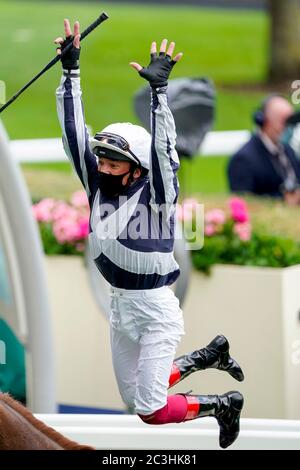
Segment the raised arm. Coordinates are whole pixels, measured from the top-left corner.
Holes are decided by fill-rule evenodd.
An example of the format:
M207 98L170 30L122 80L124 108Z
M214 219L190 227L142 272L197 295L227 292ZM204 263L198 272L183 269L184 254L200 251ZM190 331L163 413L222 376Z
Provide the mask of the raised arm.
M178 194L178 184L176 173L179 167L179 161L177 153L175 149L176 139L176 131L173 116L169 108L167 100L167 88L169 76L173 67L182 58L182 53L177 54L172 60L172 56L175 48L175 43L171 42L167 50L167 41L165 38L161 44L159 54L157 54L155 41L151 45L151 59L148 67L143 67L134 61L129 64L138 71L140 75L150 83L151 89L151 125L152 137L151 154L149 175L151 187L152 201L156 204L175 204Z
M57 107L58 116L62 131L62 138L65 151L80 179L89 197L97 191L97 180L98 176L96 159L90 149L88 132L85 123L83 107L81 98L82 94L80 83L79 56L80 54L80 40L79 23L75 21L73 36L68 19L64 20L65 40L60 37L55 40L55 43L60 45L57 49L57 53L73 40L73 48L62 58L63 74L60 84L56 91Z

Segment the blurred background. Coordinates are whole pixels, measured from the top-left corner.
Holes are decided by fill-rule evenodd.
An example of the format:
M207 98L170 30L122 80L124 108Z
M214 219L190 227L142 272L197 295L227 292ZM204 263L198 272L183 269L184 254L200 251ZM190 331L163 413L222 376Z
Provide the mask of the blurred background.
M93 2L85 1L55 2L1 1L1 40L7 51L2 57L1 80L5 81L7 98L11 96L49 61L55 53L54 38L63 34L63 18L68 17L72 23L79 18L83 29L101 11L107 11L111 18L99 31L89 37L82 47L81 61L83 96L87 122L95 132L112 122L127 121L138 123L133 107L133 95L144 83L127 64L133 60L144 64L148 59L149 45L154 38L158 42L165 37L176 40L177 50L184 51L184 58L179 67L174 69L172 77L207 77L214 81L217 88L217 98L215 130L234 130L251 128L251 114L260 100L269 89L267 82L269 61L269 42L270 20L262 2L232 2L224 0L224 2L185 2L184 6L177 2L163 1L153 5L149 2ZM60 131L57 120L54 94L60 78L59 64L44 76L10 108L1 116L11 139L59 137ZM74 181L67 184L65 176L71 172L68 162L64 164L24 166L24 173L35 199L45 196L65 197L79 185ZM209 194L226 192L227 188L224 168L226 160L222 154L206 160L195 158L189 167L189 177L186 192L191 193L200 192ZM260 9L226 8L239 4L245 6L260 6ZM43 170L47 170L47 176L42 174Z
M290 7L295 8L295 2L271 2L278 5L281 23L278 27L284 29L284 35L279 30L284 54L272 41L272 18L266 1L188 1L182 5L175 1L146 2L123 2L76 1L64 2L0 1L2 25L0 36L7 53L2 55L1 78L6 84L6 96L10 97L51 59L56 51L52 40L63 33L63 18L68 17L72 23L79 18L83 29L101 11L106 10L111 18L101 29L89 37L82 47L81 62L83 96L87 123L94 132L115 121L139 122L133 107L133 96L138 89L145 85L128 65L129 61L135 60L143 64L148 58L149 43L155 38L158 42L164 37L176 40L177 50L184 51L184 58L178 67L174 69L172 77L206 77L214 82L216 89L216 102L214 130L219 131L253 129L252 114L264 96L273 91L281 92L289 98L291 94L291 81L297 78L296 72L299 67L299 58L295 61L295 49L287 35L286 24L290 25L288 32L292 30L295 14L283 17L281 13ZM1 115L10 139L21 139L59 137L60 131L57 121L54 94L60 78L59 65L52 69L35 84L11 107ZM226 176L227 155L218 154L213 158L196 158L183 162L179 177L184 185L184 195L204 194L208 205L222 204L224 194L229 191ZM22 165L34 201L46 196L67 197L80 186L76 179L65 177L73 172L67 163ZM283 71L282 60L274 73L273 49L287 57L286 46L291 48L292 56L290 60L295 70ZM297 45L298 27L293 32ZM293 226L285 228L293 233Z
M129 2L125 1L42 1L0 0L1 79L6 85L6 94L8 99L55 56L54 38L63 35L63 19L79 20L82 30L104 10L111 18L86 39L82 46L80 66L86 121L93 134L112 122L128 121L141 124L134 109L134 95L145 83L129 66L130 61L146 64L151 40L159 42L165 37L176 42L176 50L185 53L182 60L172 73L172 78L205 78L214 84L216 96L212 131L254 131L252 116L262 99L270 93L280 92L290 101L293 92L292 83L300 77L299 28L300 8L296 0L281 1L247 0L192 0L183 2L167 0ZM226 315L232 314L231 318L236 351L240 351L250 377L248 416L300 418L300 409L296 404L297 384L284 382L283 378L295 376L295 365L299 384L299 362L291 362L290 354L297 349L300 304L299 297L286 307L282 299L289 296L279 280L275 287L254 272L247 278L243 290L238 287L239 272L232 271L219 294L216 286L196 273L187 288L193 293L187 298L186 310L187 314L186 329L190 332L181 348L199 347L200 338L208 342L221 326L226 330ZM251 219L252 231L271 232L271 238L257 236L252 244L244 245L242 236L228 247L223 239L209 248L204 261L194 255L194 266L207 273L215 261L214 254L222 252L220 246L224 242L224 264L276 267L296 266L299 270L300 258L299 234L300 230L299 207L288 207L280 199L258 198L247 195L244 223ZM61 76L59 63L41 78L0 116L11 140L60 138L60 130L56 114L55 92ZM192 198L205 205L205 211L217 208L228 215L229 191L226 172L229 155L226 148L213 155L202 155L201 145L194 156L182 160L179 175L182 198ZM41 163L21 163L21 170L29 189L31 200L35 203L46 198L68 201L82 188L68 161ZM77 334L81 330L80 293L74 291L76 265L69 267L65 276L61 261L55 260L56 265L46 260L49 284L56 317L65 311L64 333L77 322ZM78 351L78 343L66 350L60 327L56 326L56 340L64 365L59 372L59 382L69 381L66 392L62 385L60 402L107 408L122 408L116 389L101 389L101 376L95 387L95 399L82 398L85 392L74 386L74 369L65 367ZM81 352L79 362L84 377L76 377L81 384L87 384L90 376L81 360L84 356L93 361L92 373L102 361L106 361L111 374L108 339L102 338L101 351L90 351ZM219 315L224 308L224 322L210 318L209 297L205 298L202 309L208 321L201 333L194 328L199 299L206 292L221 302L212 306ZM53 249L53 235L47 227L41 225L46 254L60 254L59 248ZM265 402L258 409L255 391L258 383L264 383L263 392ZM215 388L232 387L232 383L226 377L223 382L212 383ZM268 402L268 386L279 389L277 396ZM298 270L290 284L294 294L299 278ZM249 307L250 298L260 298L259 307ZM65 307L66 292L72 293L68 311ZM263 358L266 353L267 364L273 363L268 376ZM287 397L293 396L293 407L287 407ZM64 246L63 254L74 253L69 246ZM97 342L98 330L94 329L90 336ZM254 339L258 341L256 352L252 353ZM90 312L90 323L97 321ZM284 315L288 323L282 328ZM73 201L73 207L82 203ZM231 249L231 257L225 257ZM261 343L257 338L262 333ZM276 291L281 293L275 298Z

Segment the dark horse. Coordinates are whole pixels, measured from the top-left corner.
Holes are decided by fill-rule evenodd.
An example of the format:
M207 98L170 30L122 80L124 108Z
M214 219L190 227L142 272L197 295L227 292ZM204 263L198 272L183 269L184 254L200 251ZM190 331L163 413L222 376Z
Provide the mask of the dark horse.
M0 450L96 450L93 448L85 445L81 445L75 442L70 440L34 417L32 413L22 405L7 394L0 393Z

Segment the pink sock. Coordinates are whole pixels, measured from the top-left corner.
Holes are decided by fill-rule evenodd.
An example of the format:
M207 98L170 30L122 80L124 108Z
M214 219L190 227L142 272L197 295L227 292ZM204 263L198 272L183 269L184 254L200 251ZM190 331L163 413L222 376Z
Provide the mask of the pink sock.
M150 424L158 424L177 423L183 421L187 413L187 402L186 397L182 395L177 394L169 396L167 400L167 404L162 408L158 410L150 415L138 415L145 423Z

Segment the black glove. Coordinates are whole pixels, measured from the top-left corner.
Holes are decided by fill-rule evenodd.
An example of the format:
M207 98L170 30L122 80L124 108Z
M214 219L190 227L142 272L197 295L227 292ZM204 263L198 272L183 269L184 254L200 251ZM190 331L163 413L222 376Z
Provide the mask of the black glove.
M80 49L76 48L77 47L72 46L70 50L64 55L61 58L62 65L64 69L70 70L79 68ZM59 48L63 51L64 48L74 40L73 35L67 37L64 41Z
M161 51L158 56L156 53L151 54L150 64L139 71L140 76L147 80L152 88L159 88L167 86L170 73L172 69L176 62L168 55Z

